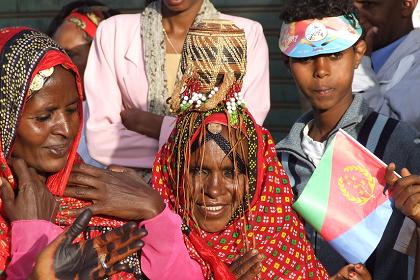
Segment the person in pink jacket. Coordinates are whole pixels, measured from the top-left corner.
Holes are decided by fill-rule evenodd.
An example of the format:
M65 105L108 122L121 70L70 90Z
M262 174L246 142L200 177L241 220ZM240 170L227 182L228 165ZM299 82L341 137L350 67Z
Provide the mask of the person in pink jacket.
M268 47L260 24L248 19L221 14L214 7L209 0L185 0L181 1L167 0L160 0L151 2L142 14L119 15L103 21L100 25L90 51L84 79L87 99L90 111L86 128L89 152L94 159L106 165L116 164L150 171L156 153L166 140L174 125L174 119L171 115L166 100L171 94L176 79L180 77L179 62L185 37L191 25L203 19L216 18L232 20L238 27L244 30L247 42L247 72L244 79L243 90L245 99L258 124L262 124L270 107Z

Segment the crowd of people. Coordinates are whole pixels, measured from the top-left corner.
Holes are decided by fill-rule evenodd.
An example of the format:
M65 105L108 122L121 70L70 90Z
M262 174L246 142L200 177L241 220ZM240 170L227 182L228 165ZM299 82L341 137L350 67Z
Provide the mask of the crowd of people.
M366 280L373 279L420 279L420 175L420 112L416 106L419 31L413 27L411 19L417 0L350 1L320 0L285 1L280 17L283 23L279 29L279 45L286 65L311 109L293 124L288 135L277 144L262 125L270 109L269 53L262 27L257 21L220 13L210 0L151 0L141 14L122 14L96 1L75 1L64 7L51 23L46 33L27 27L7 27L0 29L0 165L0 279L336 279ZM291 207L302 193L339 128L344 130L389 166L384 172L393 212L377 248L365 263L348 263ZM401 243L407 245L406 251L395 249Z

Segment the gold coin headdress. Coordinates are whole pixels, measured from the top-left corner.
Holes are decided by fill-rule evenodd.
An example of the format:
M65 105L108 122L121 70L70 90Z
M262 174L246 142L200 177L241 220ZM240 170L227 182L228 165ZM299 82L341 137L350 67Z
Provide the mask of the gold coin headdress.
M181 70L183 74L181 79L176 86L169 102L172 112L176 114L181 114L190 111L205 112L215 108L220 105L225 106L233 124L237 118L237 108L246 106L241 90L243 80L246 70L246 41L244 31L236 26L232 21L224 20L212 20L203 20L189 30L184 44L181 63Z

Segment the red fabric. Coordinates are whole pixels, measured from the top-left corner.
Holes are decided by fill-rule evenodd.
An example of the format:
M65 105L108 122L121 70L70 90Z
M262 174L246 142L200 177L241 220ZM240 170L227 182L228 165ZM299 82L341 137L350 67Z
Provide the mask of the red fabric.
M235 258L244 254L247 246L243 243L248 242L251 248L255 248L266 257L260 274L259 279L328 279L328 275L322 266L315 258L311 245L306 239L303 225L292 209L293 194L286 174L277 158L274 142L268 131L254 123L253 118L249 116L254 125L256 135L247 135L251 139L258 138L255 142L250 141L249 145L257 144L257 183L256 190L245 216L237 218L220 232L214 233L208 233L201 230L192 222L188 225L191 230L190 234L184 234L184 240L192 258L199 262L202 267L204 276L209 280L212 273L215 279L231 279L232 275L227 267ZM176 212L183 215L182 188L177 195L176 187L171 184L171 178L176 178L176 164L171 156L175 146L173 136L168 143L161 149L156 158L153 170L152 183L153 187L160 192L165 202ZM227 120L223 113L216 113L206 118L202 124L213 122L226 124ZM192 144L199 133L194 133L194 137L188 141L188 145ZM205 125L200 125L198 130L203 129ZM250 162L248 168L253 168ZM188 157L184 161L188 164ZM178 184L182 187L182 181Z
M78 26L84 30L92 39L93 37L94 39L97 28L97 25L89 19L89 17L79 12L75 11L76 12L72 12L66 19L68 20L74 18L81 21L83 23L83 27L78 24L76 25Z
M0 50L2 50L3 49L5 44L15 35L20 31L28 29L27 27L8 27L6 28L1 28L0 31Z
M330 191L328 201L328 209L320 232L326 241L330 241L335 239L346 232L366 218L386 201L389 200L389 196L382 193L386 184L385 176L386 170L386 164L384 163L349 135L338 131L335 136L331 168ZM352 209L352 211L341 211L338 209Z
M40 71L60 64L67 68L72 70L75 74L78 87L78 91L80 99L79 107L81 119L83 115L82 112L82 90L80 77L76 68L67 55L59 51L53 50L47 52L38 64L30 80ZM52 193L57 194L62 194L68 179L72 167L74 162L77 158L77 148L79 141L81 131L81 127L69 153L67 165L62 170L48 178L47 184ZM10 238L9 234L10 226L0 215L0 272L4 271L10 252ZM1 168L0 175L8 180L14 189L15 187L15 181L4 154L3 151L0 151L0 160ZM13 28L2 29L0 32L0 49L3 49L4 45L14 36L21 31L29 28L21 27ZM0 200L0 209L2 204ZM82 118L79 122L82 123Z
M68 181L73 165L82 161L77 153L77 149L82 130L83 119L82 118L83 114L82 110L83 92L80 76L76 67L65 53L57 50L50 50L41 59L32 73L31 81L38 72L54 66L60 65L67 69L69 69L75 74L79 98L79 109L80 123L79 130L70 150L66 166L61 170L47 179L47 186L51 193L57 196L56 198L59 203L61 209L74 209L88 206L90 203L71 198L62 197ZM10 225L0 214L0 278L8 263L10 255ZM14 188L16 187L15 180L2 150L0 150L0 163L1 165L0 176L6 178ZM21 31L27 29L27 27L21 27L17 28L0 29L0 50L2 50L5 44L15 35ZM90 225L97 226L105 226L114 228L122 225L126 222L96 216L91 219ZM68 218L64 211L56 217L56 224L64 228L72 224L75 218ZM112 279L133 279L132 274L120 273L113 276ZM100 235L99 231L92 234L93 236ZM4 214L1 208L1 199L0 202L0 211ZM29 89L30 82L27 83ZM81 236L77 241L84 237Z

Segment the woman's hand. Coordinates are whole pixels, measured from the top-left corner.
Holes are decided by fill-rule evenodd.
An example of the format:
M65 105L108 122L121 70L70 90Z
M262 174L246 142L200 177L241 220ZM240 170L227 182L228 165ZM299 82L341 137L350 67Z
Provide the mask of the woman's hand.
M398 178L394 173L395 169L395 164L391 163L387 168L386 177L387 184L391 187L390 190L391 195L394 199L396 208L400 210L404 215L412 219L416 223L417 227L420 227L420 176L411 174L406 168L401 169L401 174L402 178Z
M329 278L332 280L370 280L372 279L370 274L366 267L361 264L350 264L348 265L343 267L335 276Z
M251 280L255 278L261 271L262 266L261 262L265 259L263 254L259 254L257 250L253 249L253 250L247 252L242 256L236 259L229 267L229 268L234 275L236 279L245 280Z
M49 221L54 221L58 208L58 204L45 185L45 178L43 178L32 168L28 167L25 161L21 159L12 159L9 163L11 167L14 171L17 177L18 186L16 195L10 184L5 178L1 178L1 198L3 202L3 207L9 221L24 220L32 220L37 219Z
M154 217L163 211L165 206L159 193L146 184L138 174L132 169L121 167L110 167L108 171L84 164L81 164L74 167L69 180L69 185L66 189L64 195L84 200L92 201L94 204L88 207L96 215L105 215L130 220L146 220ZM69 216L75 216L83 210L81 209L69 212Z
M73 241L87 226L93 213L89 210L85 210L74 222L70 228L59 236L49 245L42 251L38 258L34 269L30 279L97 279L114 274L127 268L126 266L118 263L120 261L141 249L144 244L141 240L147 233L145 229L139 229L135 222L128 223L121 227L92 239L74 244Z
M142 134L155 139L159 139L160 133L161 128L164 117L150 112L144 111L140 109L135 108L133 109L129 109L125 110L120 113L123 125L129 130Z

